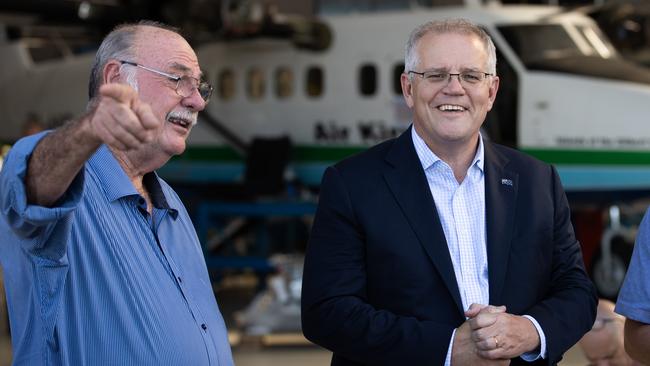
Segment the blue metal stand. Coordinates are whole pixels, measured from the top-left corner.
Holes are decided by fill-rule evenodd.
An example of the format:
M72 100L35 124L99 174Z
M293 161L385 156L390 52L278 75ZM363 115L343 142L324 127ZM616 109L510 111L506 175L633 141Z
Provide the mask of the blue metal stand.
M213 201L200 203L197 210L196 229L203 247L208 268L212 270L232 270L251 269L259 273L268 273L275 270L268 261L269 251L269 241L268 236L263 227L256 228L256 255L245 256L233 255L214 255L208 251L206 245L209 239L209 230L219 226L219 221L230 218L238 217L266 220L281 217L294 217L313 216L316 209L316 202L292 201L233 202Z

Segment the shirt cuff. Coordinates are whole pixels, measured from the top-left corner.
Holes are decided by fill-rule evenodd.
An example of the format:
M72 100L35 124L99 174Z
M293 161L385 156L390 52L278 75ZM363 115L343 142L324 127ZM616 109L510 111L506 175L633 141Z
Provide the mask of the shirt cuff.
M448 351L445 359L445 363L444 366L450 366L451 364L451 359L453 347L453 343L455 336L456 329L454 329L452 333L451 338L449 344Z
M526 352L520 356L524 361L528 362L532 362L538 360L539 358L546 359L546 342L545 335L541 327L537 321L531 316L527 315L522 315L524 317L532 322L536 329L540 339L540 345L539 352L534 351Z

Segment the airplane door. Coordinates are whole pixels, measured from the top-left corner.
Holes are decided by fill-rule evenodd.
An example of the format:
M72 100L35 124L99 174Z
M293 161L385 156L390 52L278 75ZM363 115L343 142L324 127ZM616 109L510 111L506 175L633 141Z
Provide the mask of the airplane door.
M497 74L500 79L500 83L495 102L491 111L489 112L483 125L482 132L487 134L489 139L497 143L516 148L517 144L517 97L519 93L519 82L517 74L508 59L497 49Z

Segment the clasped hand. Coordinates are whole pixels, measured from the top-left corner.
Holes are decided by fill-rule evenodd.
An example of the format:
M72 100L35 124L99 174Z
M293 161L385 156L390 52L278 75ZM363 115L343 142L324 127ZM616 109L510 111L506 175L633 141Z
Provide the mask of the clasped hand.
M527 318L507 313L505 306L499 306L472 304L464 315L469 319L456 330L452 353L451 366L462 365L509 365L510 359L536 349L539 345L539 336L533 323Z

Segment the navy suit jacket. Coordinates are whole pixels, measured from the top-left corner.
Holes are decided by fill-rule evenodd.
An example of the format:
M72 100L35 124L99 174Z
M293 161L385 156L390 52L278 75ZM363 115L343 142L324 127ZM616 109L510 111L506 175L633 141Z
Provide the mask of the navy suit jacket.
M410 129L396 139L390 140L328 168L323 178L319 202L305 259L302 299L302 329L307 338L333 352L332 365L443 365L453 330L465 322L460 295L445 237L424 172L414 147ZM485 141L485 192L490 305L506 305L508 313L534 316L544 331L547 342L547 359L529 363L517 358L511 364L556 364L565 352L590 329L595 318L597 299L593 286L585 272L580 249L570 221L570 210L557 173L553 167L514 150Z

